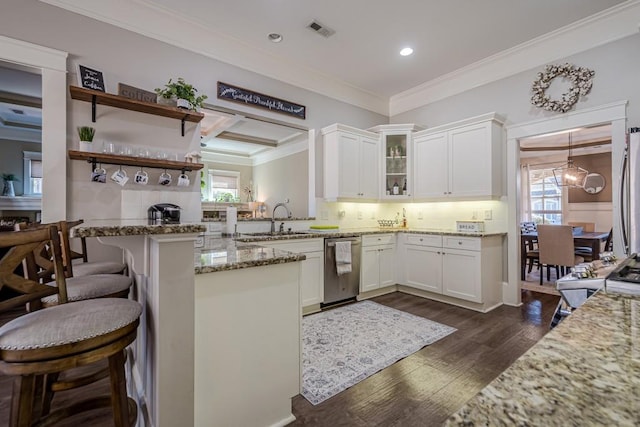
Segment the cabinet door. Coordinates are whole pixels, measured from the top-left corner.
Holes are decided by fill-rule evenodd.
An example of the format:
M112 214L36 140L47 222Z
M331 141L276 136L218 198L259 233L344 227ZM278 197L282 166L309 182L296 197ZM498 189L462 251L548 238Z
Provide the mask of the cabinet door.
M379 271L379 287L384 287L394 285L396 284L395 273L395 250L393 246L386 246L379 249L378 255L379 257L378 261Z
M448 137L447 132L441 132L436 134L422 135L414 138L413 151L414 162L413 173L414 177L413 184L413 198L440 198L448 196Z
M479 303L482 303L481 286L481 252L449 249L444 249L442 266L443 270L442 272L443 294L453 297Z
M323 252L315 252L311 253L305 253L307 259L301 262L301 304L303 308L314 304L322 303L324 299L324 285L323 280L324 270L323 266L324 259Z
M379 247L376 246L372 247L363 247L361 254L361 272L360 291L365 292L380 288L379 281L379 265L378 261L379 257L378 255Z
M339 161L339 173L338 183L339 191L339 197L344 197L353 198L360 197L360 186L359 182L360 178L360 139L358 136L345 133L340 133L339 138L339 159L324 159L325 162Z
M405 251L406 275L406 285L416 288L436 293L442 293L442 260L441 249L437 248L414 246L407 246Z
M358 176L360 184L359 189L360 197L371 199L378 199L379 171L380 167L379 162L379 145L378 140L373 138L361 137L360 152L360 161L358 165ZM355 163L351 165L355 170Z
M449 134L449 149L450 167L449 171L450 191L453 196L484 196L492 194L491 181L492 175L490 122L451 130Z

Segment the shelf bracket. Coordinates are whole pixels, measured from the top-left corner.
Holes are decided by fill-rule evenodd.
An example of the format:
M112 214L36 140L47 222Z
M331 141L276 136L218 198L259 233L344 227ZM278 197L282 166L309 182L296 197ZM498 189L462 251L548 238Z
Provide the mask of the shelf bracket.
M185 175L188 170L187 168L182 168L181 170L181 174L184 175Z
M186 116L181 119L181 132L183 138L185 135L185 124L187 116Z
M92 167L92 172L96 170L97 162L96 158L94 157L92 157L87 160L88 163L91 163Z
M92 122L95 123L96 121L96 109L97 99L96 95L92 95Z

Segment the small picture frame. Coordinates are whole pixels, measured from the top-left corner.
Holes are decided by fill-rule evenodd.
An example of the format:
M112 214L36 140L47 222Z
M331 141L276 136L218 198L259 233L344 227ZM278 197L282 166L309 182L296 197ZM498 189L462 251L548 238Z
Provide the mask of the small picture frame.
M99 91L106 92L106 87L103 74L101 71L93 69L83 65L78 64L78 83L80 87Z

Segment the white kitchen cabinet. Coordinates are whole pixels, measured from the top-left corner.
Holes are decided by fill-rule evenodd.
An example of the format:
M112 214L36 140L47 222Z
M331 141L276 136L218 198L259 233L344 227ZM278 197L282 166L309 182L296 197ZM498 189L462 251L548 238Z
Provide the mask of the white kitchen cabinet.
M377 126L368 130L373 131L380 134L380 146L381 150L380 175L381 179L380 198L386 201L406 201L412 198L414 173L413 175L412 148L413 147L412 138L413 132L423 129L413 124L391 124Z
M270 247L295 253L302 253L306 255L306 259L301 262L301 305L303 308L318 305L324 301L324 239L294 239L296 240L278 241L262 241L258 244L262 246Z
M347 199L368 200L377 200L379 196L379 165L380 159L379 138L378 134L339 124L335 124L322 129L323 145L324 199L329 200Z
M379 235L366 235L362 237L361 267L360 288L360 292L366 292L396 284L395 271L395 234L381 234Z
M502 302L502 251L501 236L472 237L431 235L410 233L399 236L399 253L405 270L400 282L405 286L456 299L448 302L459 300L475 303L469 307L483 311L493 308Z
M415 178L414 191L414 199L454 198L490 198L502 196L502 170L503 136L502 119L493 113L414 133L413 140L414 174Z

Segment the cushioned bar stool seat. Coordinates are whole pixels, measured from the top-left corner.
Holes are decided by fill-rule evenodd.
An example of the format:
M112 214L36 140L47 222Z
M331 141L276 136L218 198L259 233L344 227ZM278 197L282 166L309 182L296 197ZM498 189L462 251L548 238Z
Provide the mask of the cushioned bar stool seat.
M72 267L73 269L73 276L76 277L103 274L122 274L126 269L126 264L112 261L94 261L96 262L78 263L74 263Z
M68 302L80 301L90 299L112 297L127 297L133 281L132 278L126 276L109 274L98 274L98 275L66 278L67 294ZM56 294L42 298L42 304L46 307L58 304L58 295Z

